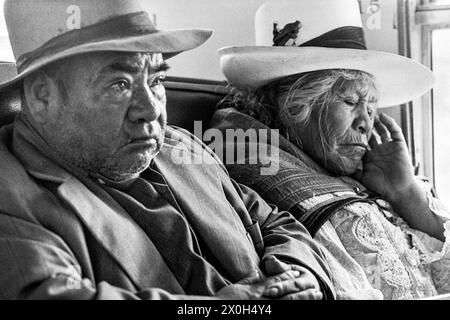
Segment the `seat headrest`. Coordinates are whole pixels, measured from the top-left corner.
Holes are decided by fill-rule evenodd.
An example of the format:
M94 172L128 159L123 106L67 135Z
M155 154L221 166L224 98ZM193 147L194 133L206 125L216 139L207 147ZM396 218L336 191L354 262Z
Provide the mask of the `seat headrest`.
M197 79L177 78L169 78L165 84L167 93L167 104L168 120L169 124L184 128L194 133L194 122L199 121L202 126L202 131L208 129L210 121L216 109L217 103L232 90L224 82L201 80Z

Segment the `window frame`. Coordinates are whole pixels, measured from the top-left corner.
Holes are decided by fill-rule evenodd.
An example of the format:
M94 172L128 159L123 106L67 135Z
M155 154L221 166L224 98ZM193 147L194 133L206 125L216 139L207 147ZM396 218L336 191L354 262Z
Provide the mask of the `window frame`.
M439 4L431 0L422 0L416 7L414 15L416 24L420 39L420 59L423 64L433 70L433 62L432 39L434 30L446 29L450 29L450 4ZM435 111L433 97L433 89L422 97L421 108L416 111L421 120L421 125L415 126L421 134L422 144L422 162L424 166L423 174L430 178L434 186L436 186L435 151L435 129L434 124L435 116Z

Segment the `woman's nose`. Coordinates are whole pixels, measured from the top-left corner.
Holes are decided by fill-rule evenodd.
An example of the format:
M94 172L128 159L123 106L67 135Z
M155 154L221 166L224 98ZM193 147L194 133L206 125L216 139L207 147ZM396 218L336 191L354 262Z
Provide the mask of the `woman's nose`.
M357 131L363 134L367 134L370 131L371 127L371 117L368 109L367 106L361 106L358 110L358 111L353 122L353 128Z

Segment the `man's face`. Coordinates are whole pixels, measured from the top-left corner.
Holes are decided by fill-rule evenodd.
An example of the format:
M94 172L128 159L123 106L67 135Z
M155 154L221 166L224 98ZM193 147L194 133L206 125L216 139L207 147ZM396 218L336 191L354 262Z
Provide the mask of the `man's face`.
M49 114L50 120L47 124L47 142L64 160L92 173L96 173L116 181L134 177L147 168L162 146L166 121L166 95L162 83L167 67L160 54L110 53L88 54L72 58L68 63L71 74L66 76L64 83L65 90L54 89L59 93L51 96L50 105L57 111Z
M308 125L299 133L303 144L303 148L310 156L321 164L325 168L334 173L342 175L351 175L362 165L361 161L367 149L369 139L372 133L377 103L377 94L375 88L372 86L353 81L346 81L331 99L328 104L327 112L321 114L313 111L312 118Z

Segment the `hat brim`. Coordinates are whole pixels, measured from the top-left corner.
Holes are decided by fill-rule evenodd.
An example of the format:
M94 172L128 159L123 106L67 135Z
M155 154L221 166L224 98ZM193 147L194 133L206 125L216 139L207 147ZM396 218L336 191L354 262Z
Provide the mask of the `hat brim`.
M129 52L147 52L162 53L165 60L169 59L182 52L196 48L206 42L211 36L213 31L204 29L181 29L177 30L172 30L160 31L143 35L132 37L112 39L96 42L92 42L77 46L37 59L15 77L6 82L0 84L0 91L7 87L15 86L19 84L23 78L46 65L58 60L72 56L86 53L106 51Z
M219 49L221 69L228 81L232 84L248 87L255 89L271 82L289 75L314 71L332 69L347 69L364 71L374 76L379 94L379 107L385 107L403 104L419 97L431 89L435 82L435 78L432 72L425 66L415 61L402 56L390 53L370 50L312 47L281 47L259 46L236 46Z

